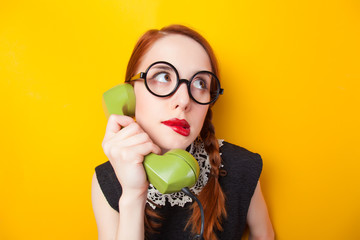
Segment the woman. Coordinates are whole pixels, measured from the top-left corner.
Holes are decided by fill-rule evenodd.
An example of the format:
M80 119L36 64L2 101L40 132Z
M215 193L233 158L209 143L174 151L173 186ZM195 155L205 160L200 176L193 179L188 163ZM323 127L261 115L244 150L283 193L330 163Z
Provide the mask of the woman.
M201 201L205 212L204 239L240 239L247 223L249 227L249 239L274 239L272 227L258 181L262 167L262 161L260 155L215 138L211 108L222 91L217 78L218 70L216 58L210 46L205 39L193 30L181 25L172 25L159 30L150 30L141 37L135 47L128 65L125 82L133 84L136 98L135 120L127 116L111 115L108 122L102 146L109 161L97 167L92 181L92 202L98 229L99 239L144 239L145 234L148 239L192 239L200 230L200 211L197 205L192 203L190 198L181 193L161 194L148 182L142 162L145 156L150 153L161 154L176 148L185 149L194 155L200 164L200 176L195 186L191 189ZM170 82L179 83L166 88L162 87ZM146 73L145 77L140 77L140 72Z

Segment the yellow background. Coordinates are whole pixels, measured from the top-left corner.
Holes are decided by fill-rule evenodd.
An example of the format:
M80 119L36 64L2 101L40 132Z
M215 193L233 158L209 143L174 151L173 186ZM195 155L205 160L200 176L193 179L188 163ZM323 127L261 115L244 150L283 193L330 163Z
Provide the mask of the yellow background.
M219 59L222 82L225 92L214 108L217 136L261 154L265 166L261 178L263 190L278 240L326 239L360 239L360 192L358 179L360 163L359 137L360 25L360 4L357 0L251 1L168 1L90 0L82 1L8 0L0 2L0 79L1 125L0 210L0 239L97 239L97 232L90 199L90 185L94 167L107 160L101 148L106 122L101 103L101 93L124 80L126 65L135 42L144 31L173 23L185 24L196 29L210 41Z

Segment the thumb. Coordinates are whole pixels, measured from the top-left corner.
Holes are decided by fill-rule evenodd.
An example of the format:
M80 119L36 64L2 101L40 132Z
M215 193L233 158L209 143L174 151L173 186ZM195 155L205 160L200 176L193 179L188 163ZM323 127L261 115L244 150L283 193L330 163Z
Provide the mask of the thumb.
M153 143L153 147L151 152L157 154L157 155L161 155L162 154L162 150L161 149L158 145L154 144Z

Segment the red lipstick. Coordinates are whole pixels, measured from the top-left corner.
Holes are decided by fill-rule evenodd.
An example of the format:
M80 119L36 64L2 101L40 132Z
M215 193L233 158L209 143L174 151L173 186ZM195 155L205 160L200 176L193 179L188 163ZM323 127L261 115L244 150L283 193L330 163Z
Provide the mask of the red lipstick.
M180 119L182 120L175 118L168 120L160 122L163 124L170 127L173 130L178 133L184 136L189 136L190 132L190 126L186 120L184 119Z

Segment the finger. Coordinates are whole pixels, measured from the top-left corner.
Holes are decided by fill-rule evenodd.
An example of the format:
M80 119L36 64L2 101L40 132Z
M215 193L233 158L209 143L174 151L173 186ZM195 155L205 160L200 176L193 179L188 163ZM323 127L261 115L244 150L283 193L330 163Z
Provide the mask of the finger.
M146 143L138 145L137 145L133 147L132 148L133 151L136 152L142 156L145 157L149 154L152 153L159 154L161 153L161 149L155 144L151 142L146 142Z
M139 145L143 145L147 143L151 143L153 144L152 148L148 149L145 150L145 154L152 152L156 154L161 154L161 149L155 144L153 142L147 133L143 132L134 135L127 138L123 140L119 140L118 136L116 136L106 142L110 145L116 146L117 149L131 149L128 151L134 151L134 149L133 148L138 146ZM127 127L121 130L121 132L130 127L130 126ZM144 152L141 152L140 155L144 155ZM136 153L139 154L139 152Z
M116 141L119 141L126 140L131 137L136 135L139 134L145 133L143 129L135 122L134 122L132 123L131 123L127 126L122 128L117 134L116 132L116 136L112 137L112 139L116 139Z
M119 143L119 147L121 145L122 148L132 147L138 145L143 144L147 142L152 142L150 138L147 133L143 132L127 137L124 141L120 142L119 139L114 138L110 140L113 144ZM121 131L124 131L129 127L125 128Z
M109 118L105 133L105 137L103 138L107 138L111 136L112 136L118 132L124 127L125 127L134 122L134 120L130 117L122 115L120 115L112 114Z
M158 155L162 154L162 150L161 149L158 145L154 144L153 144L151 152L157 154Z
M143 142L141 142L128 139L137 136L135 135L142 134L146 134L143 130L136 122L130 124L126 127L122 128L120 131L113 135L108 135L108 137L103 139L103 144L105 143L109 145L116 145L122 148L127 147L138 144ZM144 138L145 140L145 135Z
M133 138L129 138L129 143L132 144L134 145L132 146L144 144L149 144L150 146L149 150L147 150L147 154L151 153L151 152L159 155L160 153L161 155L161 148L153 142L147 133L143 132L144 133L141 133L132 137Z

